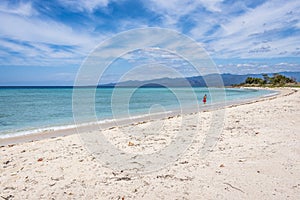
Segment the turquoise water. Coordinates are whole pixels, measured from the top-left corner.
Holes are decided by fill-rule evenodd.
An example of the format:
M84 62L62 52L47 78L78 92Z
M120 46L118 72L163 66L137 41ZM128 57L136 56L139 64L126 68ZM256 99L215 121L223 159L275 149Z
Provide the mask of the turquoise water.
M124 97L133 89L127 88L120 88L114 91L113 88L97 88L95 96L95 109L98 120L102 120L127 116L139 115L159 112L176 110L189 107L203 106L202 97L207 93L207 104L212 104L224 101L232 101L260 97L258 96L269 95L272 91L260 90L226 89L225 94L223 89L192 88L194 89L180 88L138 88L130 95L129 104ZM13 133L57 126L69 125L74 124L72 108L72 88L49 88L45 87L35 88L26 87L20 88L14 88L2 87L0 90L0 137ZM93 119L92 117L83 113L81 117L82 122L86 122ZM81 88L83 94L90 91L90 88ZM112 97L113 91L115 96Z

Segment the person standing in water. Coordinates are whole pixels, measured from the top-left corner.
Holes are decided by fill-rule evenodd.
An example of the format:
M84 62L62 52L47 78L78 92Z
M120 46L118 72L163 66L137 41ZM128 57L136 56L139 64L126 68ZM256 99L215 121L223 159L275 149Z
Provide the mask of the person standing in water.
M207 99L207 95L205 94L203 98L203 103L206 104Z

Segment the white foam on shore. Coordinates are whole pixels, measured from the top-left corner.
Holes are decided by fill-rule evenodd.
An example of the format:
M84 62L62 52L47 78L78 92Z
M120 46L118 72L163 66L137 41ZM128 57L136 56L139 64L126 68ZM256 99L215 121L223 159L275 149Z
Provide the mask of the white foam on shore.
M11 132L6 132L0 133L0 139L3 139L15 137L24 136L32 134L41 134L43 133L56 131L70 129L75 129L81 127L86 127L96 125L103 125L115 122L126 120L135 120L147 118L147 117L160 116L177 112L178 111L166 111L164 112L160 112L148 114L143 114L132 116L126 118L106 119L101 120L97 121L87 122L75 124L69 124L65 125L53 126L42 128L33 129L27 130L23 130Z
M279 94L280 93L276 91L272 92L274 93L266 94L260 97L261 98L270 97L275 96Z
M76 128L80 126L86 126L100 124L112 121L112 118L111 120L105 119L107 120L96 121L98 122L92 122L77 124L71 124L55 126L48 127L42 128L33 129L27 130L23 130L11 132L4 132L4 134L0 134L0 139L8 138L13 137L22 136L32 134L37 134L46 132L63 130L68 129L72 129Z

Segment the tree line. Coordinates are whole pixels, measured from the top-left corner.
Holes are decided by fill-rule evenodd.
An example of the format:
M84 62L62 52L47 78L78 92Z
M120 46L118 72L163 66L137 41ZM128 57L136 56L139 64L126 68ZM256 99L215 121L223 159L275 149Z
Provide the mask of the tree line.
M263 78L249 77L246 78L245 82L240 85L254 85L265 86L263 85L270 86L284 86L287 84L296 84L297 82L295 78L290 78L280 74L276 73L275 72L271 78L268 74L262 74Z

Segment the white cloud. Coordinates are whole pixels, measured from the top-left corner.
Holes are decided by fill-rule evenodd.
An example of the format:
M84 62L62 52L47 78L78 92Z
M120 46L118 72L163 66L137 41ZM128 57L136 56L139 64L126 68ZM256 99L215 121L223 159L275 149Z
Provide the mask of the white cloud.
M300 67L300 63L287 63L285 62L272 64L262 63L256 63L252 62L254 63L245 63L218 65L219 70L220 68L221 73L241 74L252 74L269 73L284 72L286 71L295 72L299 71Z
M94 44L93 39L92 41L91 36L85 33L80 33L74 30L70 27L60 23L53 21L46 20L34 18L24 18L17 16L6 14L0 13L0 30L1 36L22 41L38 42L61 45L72 45L77 46L83 45L90 46Z
M221 9L220 4L224 1L222 0L198 0L197 3L201 5L209 11L216 12L221 12Z
M63 6L68 7L70 7L75 10L80 11L86 11L90 13L92 13L95 9L100 8L106 7L109 3L110 0L60 0L60 2Z
M190 14L193 12L191 11L196 11L200 7L204 8L209 11L216 12L220 11L220 3L224 1L222 0L198 0L194 1L190 0L185 1L179 0L171 0L167 1L163 0L150 0L148 5L150 9L154 11L162 14L166 14L172 16L180 16L178 17L185 15Z
M195 0L197 1L189 0L185 1L179 0L150 0L146 2L145 3L150 10L157 13L162 15L163 16L164 26L169 28L178 29L177 24L180 18L187 15L192 15L193 13L197 13L198 9L204 8L208 11L213 12L219 12L220 10L220 3L224 0Z
M2 49L1 52L0 64L4 65L21 66L60 66L68 64L80 64L81 60L83 59L81 55L76 52L53 49L48 45L40 43L32 43L28 44L19 42L19 43L11 41L7 41L0 38L0 45Z
M14 14L22 16L31 16L37 14L37 12L32 8L32 4L29 2L21 2L18 4L9 5L8 2L9 1L4 1L0 2L0 12Z
M79 65L85 56L101 41L107 36L103 35L96 35L89 31L81 32L67 25L59 22L48 19L44 19L38 16L32 14L38 11L33 10L30 4L20 4L15 10L11 10L8 12L4 12L0 10L0 33L1 37L0 40L1 48L12 53L8 63L6 58L1 60L6 64L19 65L37 65L42 66L57 65L74 64ZM30 7L30 12L25 9ZM65 47L70 47L67 49L65 51ZM0 7L3 8L3 3Z
M190 31L190 35L198 41L205 41L210 40L205 45L210 54L215 57L251 57L284 56L290 56L298 52L294 50L295 44L300 44L300 36L279 36L280 32L288 30L288 28L293 27L297 28L299 26L300 6L300 1L293 1L283 2L279 0L272 1L268 1L254 8L247 7L245 3L241 1L235 2L232 4L225 3L221 0L205 1L207 0L191 1L186 1L174 0L170 1L158 0L149 0L146 4L150 10L162 15L163 19L163 26L169 28L178 30L182 27L179 27L181 17L188 16L189 20L197 25ZM211 13L202 12L200 8L204 8ZM209 35L206 34L215 29L216 32ZM236 14L242 11L246 13Z
M61 81L59 80L69 81L73 82L76 76L76 74L74 73L69 73L63 72L61 73L57 73L50 76L49 75L49 80L53 81L54 80Z
M182 76L182 74L172 68L162 64L148 64L144 65L140 65L136 67L133 68L121 77L121 79L117 81L120 82L132 80L140 80L138 81L146 80L150 80L162 78L166 78L166 77L170 78L174 78ZM147 74L146 76L144 75Z
M257 33L261 33L262 31L276 29L285 27L291 21L295 19L299 19L299 13L300 3L296 1L292 1L288 3L280 1L267 1L266 3L256 8L251 10L243 15L235 18L228 23L223 25L223 31L224 29L223 35L226 36L238 34L243 33L243 35L249 35ZM291 11L293 12L288 15Z
M248 58L259 58L279 56L300 56L300 35L287 34L286 36L277 34L291 28L300 29L300 1L288 1L272 0L251 9L242 1L237 1L232 4L228 4L222 0L189 0L185 1L179 0L151 0L142 2L148 9L161 15L164 24L160 26L179 30L184 17L188 17L187 22L192 21L191 27L196 26L188 33L199 42L206 41L206 48L212 56L219 58L231 58L235 57ZM81 61L99 42L116 33L111 32L100 35L96 35L93 31L97 24L93 22L85 29L74 29L71 25L44 16L36 10L30 2L22 2L13 4L6 1L0 1L0 47L1 63L8 62L9 52L16 52L22 56L17 56L12 53L9 62L16 65L46 65L75 64L79 65ZM84 0L59 0L60 4L69 10L84 12L81 16L87 16L94 20L102 19L94 15L97 9L105 10L112 0L94 0L90 1ZM124 30L147 27L147 19L132 19L125 18L117 20L118 30ZM148 57L155 57L163 64L171 64L176 68L185 64L171 54L149 52ZM142 44L146 46L154 41L160 40L168 35L148 35L143 38L132 38L136 40L143 40ZM172 39L165 47L171 49L182 44L180 40ZM203 56L194 52L192 48L188 48L191 58ZM236 67L250 67L256 64L243 63L232 66ZM104 57L114 55L115 49L111 48ZM207 36L214 26L220 26L216 31ZM130 47L132 41L121 43ZM283 65L294 70L297 66ZM232 65L223 65L228 67Z
M212 36L215 40L209 44L219 55L223 54L224 57L236 56L245 57L259 57L279 55L279 53L284 51L289 52L296 46L300 46L300 36L279 36L280 32L297 25L296 22L300 20L300 1L294 1L286 2L278 1L269 1L256 8L251 10L240 16L231 18L231 21L225 23L221 23L222 28ZM264 47L268 47L268 51L259 51L267 48ZM258 50L261 54L257 54Z

